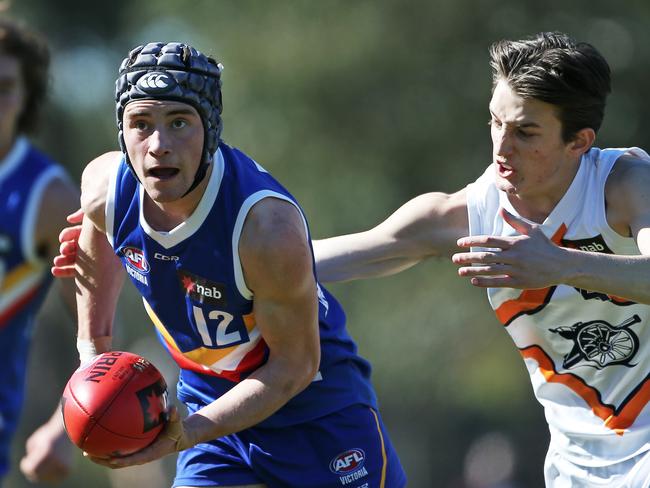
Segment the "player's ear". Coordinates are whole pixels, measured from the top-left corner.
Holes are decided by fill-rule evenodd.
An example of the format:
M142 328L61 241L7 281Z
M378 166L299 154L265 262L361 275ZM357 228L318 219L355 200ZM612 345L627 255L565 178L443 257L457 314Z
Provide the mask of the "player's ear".
M588 151L594 143L596 135L594 130L591 128L583 128L576 133L573 138L568 144L568 150L576 155L574 156L580 156Z

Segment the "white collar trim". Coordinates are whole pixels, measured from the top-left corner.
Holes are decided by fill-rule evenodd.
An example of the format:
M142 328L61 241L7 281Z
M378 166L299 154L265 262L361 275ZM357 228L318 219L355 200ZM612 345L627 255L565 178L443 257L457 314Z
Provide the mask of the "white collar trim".
M139 198L140 212L139 219L140 225L146 234L166 249L173 247L188 238L198 230L207 217L215 201L219 191L224 172L224 160L220 149L218 149L213 158L213 167L207 187L197 207L189 218L168 232L161 232L154 229L148 224L143 214L144 200L144 187L139 183Z

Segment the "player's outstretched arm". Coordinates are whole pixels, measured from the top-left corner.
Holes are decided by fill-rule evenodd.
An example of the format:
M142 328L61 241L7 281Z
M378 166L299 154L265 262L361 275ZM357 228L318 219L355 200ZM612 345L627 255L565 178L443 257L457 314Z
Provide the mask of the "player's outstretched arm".
M124 274L120 261L115 255L106 237L105 220L105 213L106 196L110 171L113 171L119 160L120 153L105 153L92 161L85 169L82 178L81 206L85 215L79 235L75 267L76 271L78 330L77 344L82 362L91 358L96 354L110 350L115 309L124 278Z
M169 429L150 446L128 457L92 460L109 467L116 468L145 463L176 451L188 448L199 442L213 439L248 428L262 421L282 407L287 401L307 387L317 374L320 358L320 348L318 322L318 301L311 254L303 221L297 209L291 203L267 197L252 208L245 222L240 241L239 250L246 286L254 293L253 310L257 326L270 351L266 363L218 399L180 422L172 420Z
M428 257L450 256L456 248L456 239L468 233L468 222L465 189L453 194L435 193L422 194L406 203L380 224L368 231L319 240L313 242L319 280L323 282L332 282L391 275L408 268Z
M459 246L464 248L475 247L491 248L491 251L456 253L452 259L459 267L459 276L468 277L473 285L481 287L509 287L527 289L542 288L557 284L564 284L641 303L650 303L650 190L650 163L631 156L624 156L617 163L606 184L607 217L610 227L623 236L634 236L641 254L626 256L584 251L556 246L544 235L540 228L502 210L503 217L520 235L512 237L482 236L465 237L459 240Z
M437 256L450 256L455 248L456 239L467 233L468 227L465 190L453 194L431 193L419 196L406 203L381 224L368 231L312 241L319 280L323 282L333 282L384 276L397 273L414 265L428 257ZM58 277L73 277L78 236L81 226L64 227L59 238L61 243L60 254L54 258L52 273ZM69 223L79 223L83 216L82 212L70 216Z

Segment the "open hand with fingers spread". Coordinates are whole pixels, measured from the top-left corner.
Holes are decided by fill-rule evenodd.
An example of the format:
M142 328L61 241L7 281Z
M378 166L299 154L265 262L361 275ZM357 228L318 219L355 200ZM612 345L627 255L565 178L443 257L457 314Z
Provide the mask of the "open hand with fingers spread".
M486 249L480 251L456 253L452 257L452 261L459 266L458 276L470 278L471 284L480 287L507 287L525 289L544 288L561 282L565 265L563 261L564 251L545 236L539 225L529 223L502 208L500 212L504 220L520 234L516 236L487 236L483 235L464 237L457 241L458 246L464 248L478 247Z

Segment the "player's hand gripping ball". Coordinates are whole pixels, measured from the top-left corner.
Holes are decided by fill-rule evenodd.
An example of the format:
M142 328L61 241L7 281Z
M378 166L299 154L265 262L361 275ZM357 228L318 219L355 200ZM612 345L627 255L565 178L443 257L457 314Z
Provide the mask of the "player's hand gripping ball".
M156 367L145 358L128 352L112 351L101 354L73 374L66 385L61 401L61 405L66 432L73 443L89 454L96 457L105 457L124 456L140 450L152 443L162 429L167 420L168 410L166 382Z

